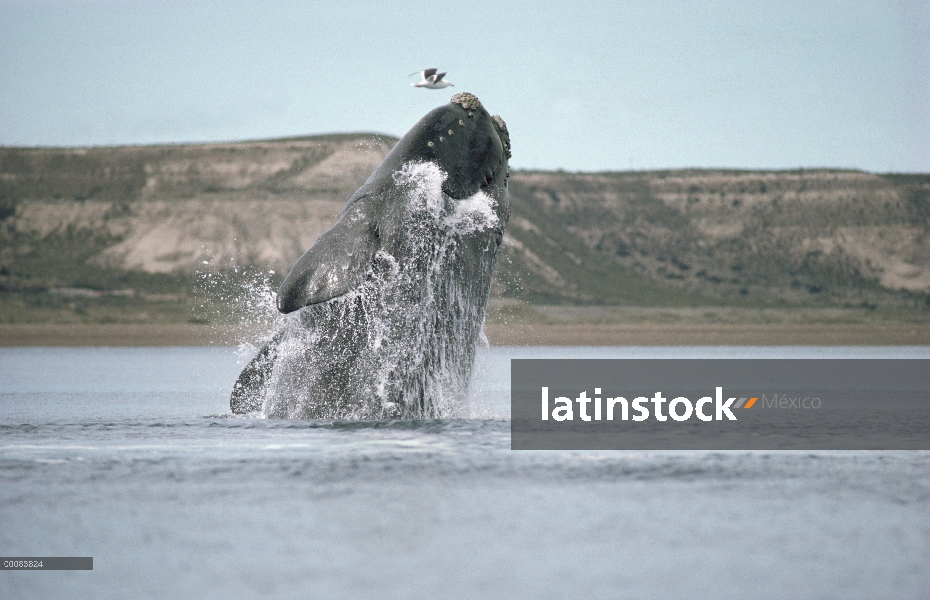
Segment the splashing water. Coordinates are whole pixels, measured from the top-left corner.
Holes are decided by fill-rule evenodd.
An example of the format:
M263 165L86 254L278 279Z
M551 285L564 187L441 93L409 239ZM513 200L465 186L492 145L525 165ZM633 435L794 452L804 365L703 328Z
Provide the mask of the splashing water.
M458 201L451 199L442 192L442 186L447 176L437 165L427 162L409 162L393 175L395 185L406 190L408 194L410 211L415 214L420 213L448 227L452 232L463 235L499 225L499 218L495 212L495 201L480 190L472 196Z
M394 183L403 201L394 202L390 210L401 211L397 225L373 259L364 282L348 294L290 313L250 366L257 375L244 381L254 387L265 417L364 419L409 418L441 418L468 415L466 396L476 348L481 338L493 267L500 246L506 212L495 199L482 192L458 201L441 192L446 175L435 163L408 163L394 174Z
M276 310L276 290L270 279L276 274L274 270L267 271L253 267L231 265L224 268L209 267L210 263L204 260L205 268L196 273L198 290L205 300L200 306L198 318L212 325L217 339L232 338L238 340L237 354L241 363L245 363L250 356L255 354L256 350L271 339L270 333L284 327L285 317Z

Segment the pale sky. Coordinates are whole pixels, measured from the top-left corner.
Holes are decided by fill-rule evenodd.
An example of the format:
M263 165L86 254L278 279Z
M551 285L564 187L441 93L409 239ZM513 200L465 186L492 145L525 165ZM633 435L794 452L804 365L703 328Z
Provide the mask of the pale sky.
M401 136L424 114L459 91L475 92L491 113L503 116L511 131L514 167L593 171L693 167L763 168L834 167L875 171L930 172L930 1L747 0L559 2L386 2L193 2L110 0L0 0L0 145L72 146L242 140L364 130ZM457 87L436 91L411 88L410 71L438 66Z

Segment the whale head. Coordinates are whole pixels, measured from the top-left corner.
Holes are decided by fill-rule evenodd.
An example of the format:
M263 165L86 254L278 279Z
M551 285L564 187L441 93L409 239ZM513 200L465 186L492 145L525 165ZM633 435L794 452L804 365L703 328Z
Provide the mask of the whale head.
M398 143L375 170L371 179L380 178L411 161L435 162L448 176L443 185L443 192L452 198L460 200L471 196L483 188L502 187L506 185L508 161L510 157L510 141L506 126L500 117L490 115L474 95L465 92L454 95L449 104L436 108L422 118Z

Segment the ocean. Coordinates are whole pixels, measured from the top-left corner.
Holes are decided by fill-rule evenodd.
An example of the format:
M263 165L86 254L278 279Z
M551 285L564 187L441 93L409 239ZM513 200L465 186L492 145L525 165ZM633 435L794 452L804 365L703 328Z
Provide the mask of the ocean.
M772 347L479 348L465 419L348 422L267 420L230 416L228 394L243 363L234 348L0 348L0 553L4 556L93 556L93 571L5 571L0 574L0 598L481 598L877 598L930 598L930 451L514 451L510 449L509 361L513 358L929 358L929 347L836 348Z

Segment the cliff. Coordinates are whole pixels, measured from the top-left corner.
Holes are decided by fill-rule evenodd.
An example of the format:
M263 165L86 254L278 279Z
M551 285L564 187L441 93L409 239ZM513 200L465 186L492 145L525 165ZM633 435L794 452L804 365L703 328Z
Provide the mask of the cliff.
M930 310L930 175L883 175L841 170L756 171L682 170L657 172L579 173L513 171L510 181L512 212L493 295L543 304L670 306L836 307L886 307L909 311ZM88 297L175 299L197 294L196 280L217 273L265 273L274 281L337 219L347 200L397 140L383 136L354 134L221 144L73 149L0 147L0 291L7 301L33 307L56 304L51 296Z

